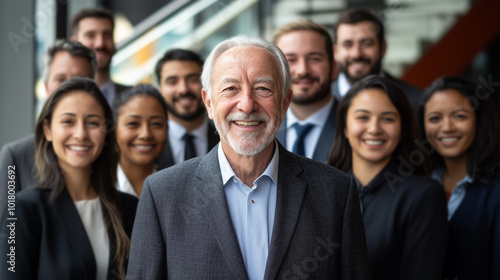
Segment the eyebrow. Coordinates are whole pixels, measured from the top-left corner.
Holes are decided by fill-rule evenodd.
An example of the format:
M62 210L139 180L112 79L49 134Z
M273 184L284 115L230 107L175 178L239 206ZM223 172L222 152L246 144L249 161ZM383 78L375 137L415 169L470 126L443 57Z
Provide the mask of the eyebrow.
M450 113L454 114L460 112L464 112L469 113L471 112L464 109L456 109L458 110L454 110ZM442 114L441 112L437 111L432 111L428 113L427 112L426 116L433 114Z
M396 112L390 111L386 111L381 113L383 115L393 115L397 116L399 114ZM363 109L359 109L354 112L356 113L371 113L370 111Z
M271 77L260 77L254 80L255 85L257 83L267 83L273 85L275 84L275 80Z
M183 77L187 78L194 77L198 77L202 75L198 73L190 73L186 75ZM181 76L177 75L170 75L172 76L168 76L164 79L166 80L177 79Z
M139 119L143 117L139 115L128 114L130 115L123 116L126 117L137 118ZM150 117L150 119L157 118L161 118L164 116L158 115L154 115Z
M62 113L57 117L61 118L59 117L69 116L76 117L76 114L68 112L63 112L65 113ZM86 116L85 117L85 118L94 117L96 117L101 119L103 118L99 115L95 114L91 114Z

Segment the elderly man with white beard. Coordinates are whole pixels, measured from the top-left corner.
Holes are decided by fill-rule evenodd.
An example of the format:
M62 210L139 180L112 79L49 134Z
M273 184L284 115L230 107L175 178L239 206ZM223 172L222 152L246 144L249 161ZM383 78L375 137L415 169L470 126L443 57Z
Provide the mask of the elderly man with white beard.
M363 223L360 212L357 192L354 182L341 172L324 164L301 157L287 151L275 138L292 97L290 72L285 56L275 45L261 39L240 36L225 40L215 47L207 59L202 74L203 102L220 135L220 143L206 155L179 164L156 173L145 181L133 231L127 279L289 279L310 277L320 279L370 279Z

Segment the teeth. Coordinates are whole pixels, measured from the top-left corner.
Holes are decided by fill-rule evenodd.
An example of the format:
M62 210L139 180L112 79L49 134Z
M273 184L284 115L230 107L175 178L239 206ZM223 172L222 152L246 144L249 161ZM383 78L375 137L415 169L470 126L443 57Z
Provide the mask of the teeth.
M70 151L71 150L78 151L86 151L90 149L90 147L88 146L69 146Z
M451 142L458 141L458 138L456 137L448 137L444 138L441 138L440 141L445 142Z
M151 145L136 145L134 146L138 149L142 149L144 150L146 149L150 149L154 147Z
M365 140L365 144L366 143L370 145L380 145L384 142L383 141L379 140Z
M250 121L246 122L240 121L235 121L236 124L243 126L255 126L259 124L259 122L257 121Z

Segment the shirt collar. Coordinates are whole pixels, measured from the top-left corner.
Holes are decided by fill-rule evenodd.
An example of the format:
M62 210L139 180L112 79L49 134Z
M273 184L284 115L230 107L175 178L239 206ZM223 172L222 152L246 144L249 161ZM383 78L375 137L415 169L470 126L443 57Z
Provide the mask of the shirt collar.
M270 162L262 174L256 179L254 183L260 179L261 177L266 176L270 178L277 186L278 178L279 152L278 145L276 140L274 140L274 153L272 158ZM218 147L218 156L221 172L223 184L224 185L233 177L237 177L234 172L229 163L225 155L221 145L219 142Z
M338 85L339 93L341 97L344 97L348 91L351 87L351 86L347 80L347 79L344 73L341 72L338 76Z
M286 124L288 130L289 129L294 125L297 123L302 124L304 124L309 123L321 128L323 127L327 120L335 99L332 97L328 103L326 104L319 110L310 116L306 119L302 121L299 120L290 109L287 112L287 120Z
M474 181L474 177L468 174L466 176L457 183L457 187L455 188L466 188L467 185L473 183ZM442 168L438 168L434 170L431 175L431 178L436 181L442 185L442 177L445 170Z
M173 136L174 138L179 140L180 141L182 140L187 131L185 128L173 120L169 119L168 122L169 129L168 130L169 135ZM194 138L198 138L206 140L207 139L208 131L208 119L206 118L205 117L202 123L199 127L195 129L189 133L196 137Z
M117 178L118 190L125 193L131 194L137 197L137 195L135 191L131 185L123 170L120 165L121 164L118 164L117 169Z

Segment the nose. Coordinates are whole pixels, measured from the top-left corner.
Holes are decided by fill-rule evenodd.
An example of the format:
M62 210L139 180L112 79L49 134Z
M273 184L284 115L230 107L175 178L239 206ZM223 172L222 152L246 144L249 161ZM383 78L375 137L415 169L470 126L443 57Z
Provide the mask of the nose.
M377 134L381 131L381 128L379 120L375 118L374 118L369 122L368 126L368 130L367 131L372 134L376 135Z
M187 93L188 89L187 81L184 79L183 79L179 81L177 89L179 94L183 94Z
M148 124L141 124L141 126L139 132L139 138L142 139L150 139L152 136L150 128Z
M104 36L101 34L100 34L96 36L94 42L94 48L102 48L104 44Z
M350 54L352 58L359 58L362 54L362 50L361 46L357 45L356 45L352 47L351 50Z
M255 101L255 97L251 89L243 89L239 94L238 107L237 105L238 110L239 110L247 114L257 110L257 106L258 106L257 102Z
M75 127L74 136L76 139L83 140L87 138L88 134L87 129L84 122L78 122L78 123Z
M307 62L306 59L299 59L295 64L294 68L295 72L298 76L305 76L307 75L309 71L309 67Z
M444 118L443 122L442 131L445 132L451 132L453 131L455 127L453 122L451 118Z

